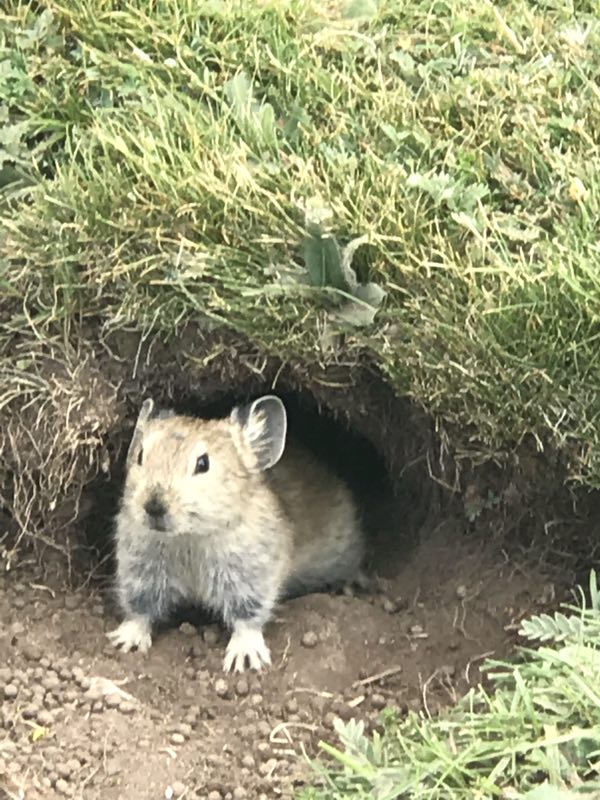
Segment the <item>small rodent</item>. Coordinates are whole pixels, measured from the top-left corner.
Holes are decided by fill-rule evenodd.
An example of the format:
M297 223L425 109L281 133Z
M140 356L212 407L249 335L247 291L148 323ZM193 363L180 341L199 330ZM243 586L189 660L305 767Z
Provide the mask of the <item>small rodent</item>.
M308 452L286 439L287 417L282 400L268 394L243 407L235 407L227 419L205 420L164 412L154 413L154 402L148 398L142 405L127 456L127 474L120 508L116 521L117 590L124 617L122 624L107 635L117 647L146 651L151 645L152 624L166 620L178 605L201 605L219 614L232 633L225 653L224 670L244 671L246 659L253 670L270 663L270 654L261 632L279 598L364 582L361 566L365 543L356 505L348 487Z

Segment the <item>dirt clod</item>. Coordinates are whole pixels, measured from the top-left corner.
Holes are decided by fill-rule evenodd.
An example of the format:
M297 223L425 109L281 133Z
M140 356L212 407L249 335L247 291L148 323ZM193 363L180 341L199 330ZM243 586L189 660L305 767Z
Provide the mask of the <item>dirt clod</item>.
M202 635L203 640L205 644L211 647L218 643L219 638L219 634L216 628L208 627L203 630Z
M467 691L464 667L485 651L500 657L510 650L510 636L504 628L523 608L531 609L548 579L538 580L530 567L526 577L503 558L471 551L457 536L420 546L412 556L403 555L402 567L384 591L387 598L410 597L410 603L391 614L380 595L312 595L281 604L275 621L264 630L274 665L258 674L251 671L228 677L222 673L223 649L217 625L204 625L202 639L177 629L158 632L147 655L105 649L105 631L117 621L90 615L91 601L82 589L73 608L65 610L64 588L53 587L44 617L34 617L35 602L30 585L43 583L34 576L22 576L25 610L14 611L7 597L11 594L10 576L0 587L0 607L6 635L0 635L0 721L15 767L45 800L73 797L87 800L158 799L170 788L173 799L196 800L293 797L290 786L313 780L313 773L302 757L296 760L289 751L303 747L310 758L317 756L319 740L335 742L334 719L363 718L370 729L388 704L421 710L423 676L436 675L428 686L427 702L431 708ZM469 603L460 603L455 587L468 586ZM26 634L14 640L10 632L18 621ZM481 679L476 667L467 672L473 682ZM474 575L487 589L482 593L473 585ZM424 641L414 625L429 635ZM488 609L500 609L492 618Z
M191 637L196 635L197 631L196 627L192 624L188 622L184 622L179 626L179 630L183 635Z
M64 778L58 778L54 784L56 791L60 794L67 796L71 794L72 792L71 788L68 783Z
M318 636L314 631L310 630L304 633L301 640L302 645L307 648L314 648L318 642Z
M42 651L40 647L34 643L28 642L23 645L22 650L23 655L26 660L35 662L39 661L42 657Z
M41 709L37 715L36 719L37 723L41 726L50 728L52 726L54 719L52 712L46 709Z
M397 604L392 600L386 597L383 601L382 607L385 612L389 614L395 614L398 609Z

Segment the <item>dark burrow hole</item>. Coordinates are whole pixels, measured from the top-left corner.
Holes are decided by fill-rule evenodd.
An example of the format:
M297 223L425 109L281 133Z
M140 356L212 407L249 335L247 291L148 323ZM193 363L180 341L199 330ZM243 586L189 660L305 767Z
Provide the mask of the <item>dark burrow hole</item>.
M158 394L154 397L158 408L170 407L179 413L210 419L226 417L236 404L245 403L265 393L278 394L287 410L289 436L299 441L346 482L353 493L361 514L367 540L367 570L383 577L393 577L400 561L418 540L418 532L428 513L433 481L428 479L424 482L422 465L407 469L406 479L394 480L389 473L384 459L372 443L329 410L318 406L310 392L274 391L265 386L263 391L225 391L215 398L204 401L191 395L175 403L162 403ZM92 561L83 570L107 589L111 586L115 568L113 540L114 521L124 480L124 462L138 408L133 410L127 430L114 432L109 444L113 464L109 476L99 476L88 487L82 500L83 511L80 520L86 550Z

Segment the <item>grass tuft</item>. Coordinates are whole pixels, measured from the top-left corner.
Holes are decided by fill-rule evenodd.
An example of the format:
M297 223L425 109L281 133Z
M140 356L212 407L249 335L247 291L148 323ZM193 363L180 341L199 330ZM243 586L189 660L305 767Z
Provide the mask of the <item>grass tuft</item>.
M2 285L9 296L22 296L31 324L67 326L84 317L100 318L109 328L130 323L171 333L188 320L232 327L266 350L296 362L332 358L331 348L364 355L383 370L396 392L413 397L450 428L456 452L482 458L501 453L527 437L565 451L572 479L600 485L598 317L599 307L600 28L597 2L537 4L521 0L502 7L451 0L434 4L266 2L249 6L237 2L149 4L140 0L96 4L81 0L37 4L10 0L0 28L1 182L4 187L1 243ZM302 256L316 207L321 219L317 236L344 246L363 236L355 266L359 283L376 288L355 296L312 281Z
M391 709L383 713L383 733L365 736L363 722L336 723L340 746L321 743L328 760L316 765L322 788L312 788L301 795L308 800L335 800L339 798L372 798L390 800L397 798L453 798L494 797L535 800L572 800L577 797L596 797L600 791L598 772L600 753L600 694L597 687L600 676L600 597L594 572L590 580L590 601L568 606L554 616L535 617L522 623L521 634L531 640L546 642L536 650L525 648L510 662L489 661L482 667L491 688L475 688L453 708L433 718L412 712L402 720Z

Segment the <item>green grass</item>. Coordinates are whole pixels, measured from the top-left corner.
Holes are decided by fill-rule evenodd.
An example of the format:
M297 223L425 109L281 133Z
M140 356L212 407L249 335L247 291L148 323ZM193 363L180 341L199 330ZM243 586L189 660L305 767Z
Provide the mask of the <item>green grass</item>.
M598 242L600 195L600 31L598 2L406 2L203 2L9 2L0 33L0 90L4 197L0 242L1 284L9 295L25 299L4 328L71 330L84 318L99 319L104 330L131 324L171 331L188 321L232 327L269 352L298 363L358 354L379 366L398 393L411 395L447 428L456 454L485 458L503 453L525 438L565 451L571 478L600 485L600 347L600 246ZM364 236L344 280L332 240L342 246ZM308 270L304 259L307 235L314 246Z
M304 800L336 800L340 798L371 798L375 800L393 800L397 798L505 798L509 800L572 800L577 797L600 797L600 694L598 690L600 675L600 595L592 572L590 605L567 606L564 613L535 617L523 623L521 634L541 645L536 650L524 649L512 662L488 662L483 666L493 690L473 689L458 705L434 718L412 712L402 720L391 711L385 711L383 733L366 738L361 722L338 723L337 730L341 745L322 744L329 763L315 765L323 788L306 790Z

